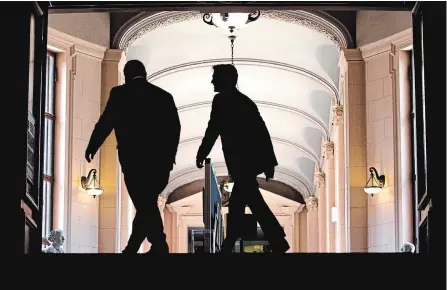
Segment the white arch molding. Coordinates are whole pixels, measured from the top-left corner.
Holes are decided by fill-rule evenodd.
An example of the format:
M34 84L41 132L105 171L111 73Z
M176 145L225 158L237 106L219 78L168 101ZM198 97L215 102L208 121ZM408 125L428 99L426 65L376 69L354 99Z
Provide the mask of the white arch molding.
M274 19L295 24L301 26L305 26L325 35L340 49L353 47L353 40L347 28L339 21L334 17L327 13L322 11L284 10L262 10L260 18ZM133 17L120 27L113 40L112 47L127 51L127 49L132 43L143 35L158 28L180 22L196 19L201 19L204 14L197 11L165 11L161 12L143 12Z
M307 180L291 170L278 166L275 169L275 175L274 180L281 182L287 185L301 193L304 199L313 195L314 185ZM183 169L171 172L171 174L168 185L161 194L162 196L167 198L174 190L182 186L195 181L204 179L204 169L198 169L195 165ZM212 162L216 176L227 176L228 172L224 162ZM263 177L263 174L258 176Z

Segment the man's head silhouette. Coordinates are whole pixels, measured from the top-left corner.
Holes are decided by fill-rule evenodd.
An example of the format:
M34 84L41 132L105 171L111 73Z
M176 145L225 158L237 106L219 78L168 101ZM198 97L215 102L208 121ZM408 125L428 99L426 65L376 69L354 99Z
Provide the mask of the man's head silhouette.
M214 73L213 74L212 83L214 86L214 92L221 92L231 90L235 88L238 80L238 73L234 65L228 64L217 65L213 66Z
M141 79L146 79L147 75L145 68L142 62L141 62L137 60L131 60L126 63L124 70L125 82L127 83L133 80L134 79L143 78Z

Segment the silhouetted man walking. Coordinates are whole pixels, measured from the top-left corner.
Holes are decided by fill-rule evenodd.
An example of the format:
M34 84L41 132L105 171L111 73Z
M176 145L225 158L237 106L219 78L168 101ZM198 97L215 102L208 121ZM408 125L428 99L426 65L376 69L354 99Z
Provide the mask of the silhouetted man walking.
M161 253L168 253L169 251L157 202L158 196L165 188L169 180L170 172L173 168L179 142L181 127L177 110L172 95L158 87L149 83L146 79L146 71L144 66L140 61L131 60L124 66L125 84L112 88L106 107L95 127L85 154L86 159L89 163L99 148L113 129L115 130L119 159L129 195L136 209L132 232L127 245L123 252L130 254L137 252L146 237L151 244L150 252Z
M269 133L255 103L236 88L238 76L236 68L232 65L217 65L213 67L214 71L212 81L214 89L218 93L213 99L210 119L203 139L196 156L196 163L198 168L203 168L203 162L213 147L215 142L220 134L226 165L234 183L229 202L229 212L230 216L226 238L222 247L222 253L231 253L237 238L241 237L240 222L245 213L245 208L247 204L258 221L274 252L283 253L290 248L285 238L285 234L282 228L262 197L256 177L261 173L265 174L267 181L274 176L275 166L278 165Z

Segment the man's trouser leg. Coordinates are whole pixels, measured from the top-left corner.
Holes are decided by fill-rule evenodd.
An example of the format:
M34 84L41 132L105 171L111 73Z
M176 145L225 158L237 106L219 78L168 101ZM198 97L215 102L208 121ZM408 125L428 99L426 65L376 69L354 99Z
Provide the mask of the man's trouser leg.
M243 181L244 190L246 195L246 202L252 213L254 215L263 231L268 241L272 248L276 252L284 252L290 247L285 239L285 233L282 227L277 219L266 203L260 191L256 178L248 179Z
M163 230L163 224L158 205L158 196L167 185L169 177L169 172L155 175L157 176L152 175L150 182L148 183L147 174L143 174L131 172L127 172L124 176L129 195L136 209L136 214L133 223L132 232L127 245L123 252L128 253L137 253L145 238L152 244L151 248L154 250L168 251L168 246L166 242L166 236Z
M234 247L236 240L241 236L241 232L240 225L245 213L245 208L246 204L243 191L239 183L235 182L229 201L229 206L228 204L229 212L229 219L227 222L227 231L225 239L222 246L221 253L231 253Z

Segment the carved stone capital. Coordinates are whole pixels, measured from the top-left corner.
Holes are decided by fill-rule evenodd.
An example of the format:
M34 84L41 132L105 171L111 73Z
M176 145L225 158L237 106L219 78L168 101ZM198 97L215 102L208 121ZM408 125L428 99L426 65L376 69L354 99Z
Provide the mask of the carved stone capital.
M324 151L323 155L325 159L332 159L334 156L334 143L331 141L327 141L329 142L325 142L323 146Z
M325 187L325 173L320 171L315 173L314 178L315 185L319 188Z
M284 206L280 207L280 208L282 212L283 213L287 215L292 215L299 210L299 207L295 206Z
M337 105L338 103L338 96L334 94L331 96L331 107Z
M306 206L309 212L310 211L314 211L318 210L318 198L316 197L308 197L310 198L306 199Z
M160 211L163 212L167 201L167 198L160 195L159 197L158 195L158 206Z
M338 105L332 107L332 123L337 126L343 124L343 115L344 111L343 110L343 106L339 105Z
M122 57L123 51L118 49L107 49L104 54L103 62L115 63L118 64L120 61Z

